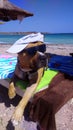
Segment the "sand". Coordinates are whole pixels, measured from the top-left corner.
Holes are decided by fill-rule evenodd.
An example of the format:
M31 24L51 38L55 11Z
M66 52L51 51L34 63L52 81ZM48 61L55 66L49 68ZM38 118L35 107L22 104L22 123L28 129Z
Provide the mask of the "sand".
M7 89L4 87L0 85L0 130L15 130L10 121L9 121L11 117L13 112L14 112L15 106L17 105L21 98L18 94L15 99L11 100L9 100L7 92ZM63 106L56 115L56 120L57 130L73 130L73 99L71 99L68 103ZM47 50L46 51L50 53L52 53L64 55L69 55L69 53L73 53L73 45L56 45L58 44L53 45L49 44L50 45L45 45L47 46ZM24 116L22 122L20 122L20 123L16 128L16 130L36 130L36 123L26 121L24 118ZM9 54L6 51L11 45L0 45L0 54ZM14 54L10 54L14 56L16 55Z
M69 53L73 53L73 45L71 43L70 45L64 44L46 44L46 51L50 53L52 53L64 55L69 55ZM5 54L9 54L5 51L9 48L10 48L11 45L7 44L5 45L6 44L1 45L3 44L0 44L0 53ZM12 55L13 55L13 54L12 53Z

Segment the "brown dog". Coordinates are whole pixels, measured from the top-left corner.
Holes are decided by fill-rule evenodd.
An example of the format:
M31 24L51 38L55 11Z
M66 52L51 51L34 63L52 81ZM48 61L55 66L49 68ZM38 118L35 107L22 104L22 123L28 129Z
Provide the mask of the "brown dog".
M10 99L14 98L16 94L15 83L17 79L18 81L18 77L19 78L23 80L27 80L29 81L29 85L25 91L25 92L21 100L17 106L12 117L13 122L14 124L18 123L21 119L25 108L28 102L33 95L35 90L36 90L37 87L39 82L40 81L44 71L44 69L46 66L46 57L44 53L45 49L45 45L41 42L33 42L35 43L31 43L27 45L27 46L24 50L19 53L18 54L18 60L15 70L14 75L10 83L8 93ZM42 51L42 45L43 47L43 53L39 51Z

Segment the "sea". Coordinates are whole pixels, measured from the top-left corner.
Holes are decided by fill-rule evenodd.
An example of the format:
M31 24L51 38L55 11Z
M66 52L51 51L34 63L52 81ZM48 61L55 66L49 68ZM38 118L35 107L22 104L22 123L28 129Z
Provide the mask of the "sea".
M47 44L73 44L73 33L61 33L53 34L49 33L51 34L44 34L44 42ZM16 41L26 35L22 34L1 34L0 32L0 44L14 44Z

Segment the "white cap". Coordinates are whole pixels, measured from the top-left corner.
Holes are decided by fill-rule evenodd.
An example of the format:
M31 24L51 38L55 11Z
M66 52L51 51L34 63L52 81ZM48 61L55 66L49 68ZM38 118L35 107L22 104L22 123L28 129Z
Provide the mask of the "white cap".
M34 42L39 41L43 42L44 40L44 36L40 33L35 33L37 34L32 33L32 34L25 36L16 41L7 51L7 52L12 53L18 53L24 49L30 42Z

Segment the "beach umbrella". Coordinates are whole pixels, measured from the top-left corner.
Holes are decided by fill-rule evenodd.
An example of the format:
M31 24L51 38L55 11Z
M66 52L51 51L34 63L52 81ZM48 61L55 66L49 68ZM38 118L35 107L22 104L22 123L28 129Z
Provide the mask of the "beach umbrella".
M33 14L16 6L7 0L0 0L0 20L4 21L8 22L6 21L15 20L20 20L20 21L24 18L26 17L33 16Z

